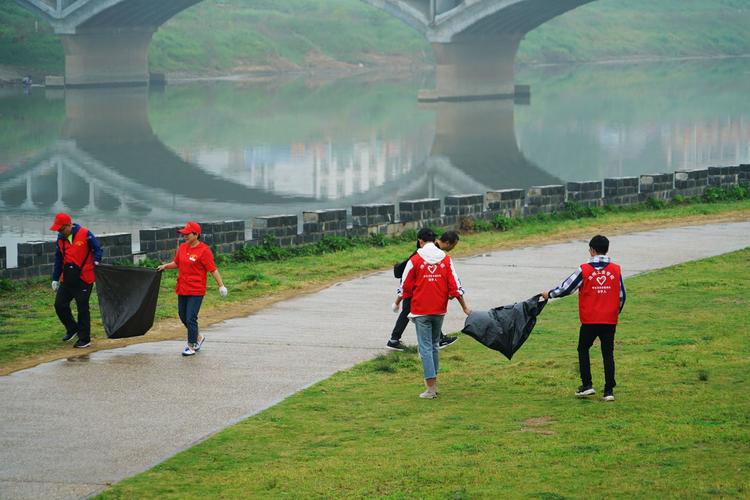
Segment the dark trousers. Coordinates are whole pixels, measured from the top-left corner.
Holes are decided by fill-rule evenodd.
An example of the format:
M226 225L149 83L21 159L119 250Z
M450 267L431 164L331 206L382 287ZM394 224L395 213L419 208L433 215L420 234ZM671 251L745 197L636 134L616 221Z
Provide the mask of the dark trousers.
M86 342L90 342L90 317L89 300L93 286L82 282L80 286L72 287L67 286L61 282L56 294L54 307L58 317L66 329L66 334L71 334L77 332L79 341ZM75 299L78 316L78 321L76 322L71 311L70 304Z
M193 344L197 343L197 339L199 334L198 321L198 314L203 300L203 296L196 296L178 295L178 313L182 323L186 326L188 335L188 343Z
M589 350L596 338L600 339L605 378L605 391L611 390L616 386L615 375L614 348L614 338L616 327L614 324L582 324L580 328L578 345L579 367L582 385L587 386L592 385Z
M409 322L408 316L410 312L411 298L405 298L402 302L402 309L395 324L391 335L391 339L396 340L400 340Z

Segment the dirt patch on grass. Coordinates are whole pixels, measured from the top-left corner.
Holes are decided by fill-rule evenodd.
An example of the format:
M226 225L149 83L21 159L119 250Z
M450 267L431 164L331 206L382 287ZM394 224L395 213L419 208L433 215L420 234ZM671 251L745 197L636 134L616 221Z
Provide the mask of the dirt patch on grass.
M594 231L609 235L656 229L660 228L744 221L750 220L750 213L746 210L737 210L716 215L682 217L678 219L661 219L646 221L623 222L592 227L561 230L550 233L483 245L474 245L470 248L458 249L451 254L458 256L469 257L490 251L505 250L542 244L547 244L576 239L588 239ZM138 343L185 339L185 329L177 318L158 321L146 336L114 340L95 338L91 348L79 353L68 345L52 351L11 362L0 368L0 376L55 360L80 356L101 350L119 348ZM248 316L277 302L319 291L340 282L371 275L381 271L366 271L353 273L322 282L310 283L300 288L273 294L266 297L242 302L221 304L220 306L201 308L201 327L207 327L229 319Z
M526 419L522 425L521 432L530 432L545 435L553 435L556 433L550 429L545 428L555 423L554 418L547 416L543 416L541 417L537 417Z

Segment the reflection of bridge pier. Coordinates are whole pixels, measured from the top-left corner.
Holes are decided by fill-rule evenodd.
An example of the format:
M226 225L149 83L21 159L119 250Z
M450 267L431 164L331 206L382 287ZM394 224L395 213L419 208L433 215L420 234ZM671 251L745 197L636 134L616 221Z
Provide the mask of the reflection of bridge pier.
M461 185L464 192L483 193L488 190L507 188L520 188L535 185L559 184L560 180L541 169L524 157L518 147L514 127L514 103L511 99L461 102L441 102L425 105L430 109L435 109L435 137L428 162L430 179L428 185L431 198L445 193L456 193L452 186ZM472 187L469 192L465 187Z

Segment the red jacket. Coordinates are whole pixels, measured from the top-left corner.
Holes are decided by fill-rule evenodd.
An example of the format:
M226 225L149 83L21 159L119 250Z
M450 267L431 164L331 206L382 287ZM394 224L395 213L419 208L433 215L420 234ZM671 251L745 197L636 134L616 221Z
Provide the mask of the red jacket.
M65 238L61 238L57 240L58 251L62 257L62 265L72 263L81 268L81 280L88 284L92 284L95 280L94 267L93 263L96 257L89 247L89 230L81 226L73 237L72 244ZM58 274L58 275L62 281L62 275Z
M447 311L447 304L449 297L457 297L464 295L450 257L431 243L427 243L410 259L404 271L400 293L403 298L411 298L411 316L436 315L444 315Z
M600 270L588 263L581 265L582 275L582 280L579 293L579 316L582 324L617 324L620 307L620 282L621 270L619 265L611 262Z

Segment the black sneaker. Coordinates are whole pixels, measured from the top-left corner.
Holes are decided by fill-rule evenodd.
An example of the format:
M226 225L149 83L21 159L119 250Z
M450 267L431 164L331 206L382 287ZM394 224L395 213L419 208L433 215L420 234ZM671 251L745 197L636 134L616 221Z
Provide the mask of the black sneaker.
M62 339L62 341L67 342L71 340L78 335L78 332L73 332L71 333L66 333L66 334Z
M584 397L588 396L593 395L596 393L592 386L591 385L587 385L587 386L582 385L576 390L575 395L578 397Z
M613 394L613 390L607 390L605 389L602 400L606 402L611 402L615 401L614 395Z
M443 349L449 346L458 340L458 337L442 336L441 336L439 341L439 345L438 347L439 349Z
M90 341L85 341L85 342L79 339L75 344L74 347L77 348L85 348L90 347L91 343Z
M392 339L390 339L387 343L386 347L389 349L399 351L404 351L406 347L400 340Z

